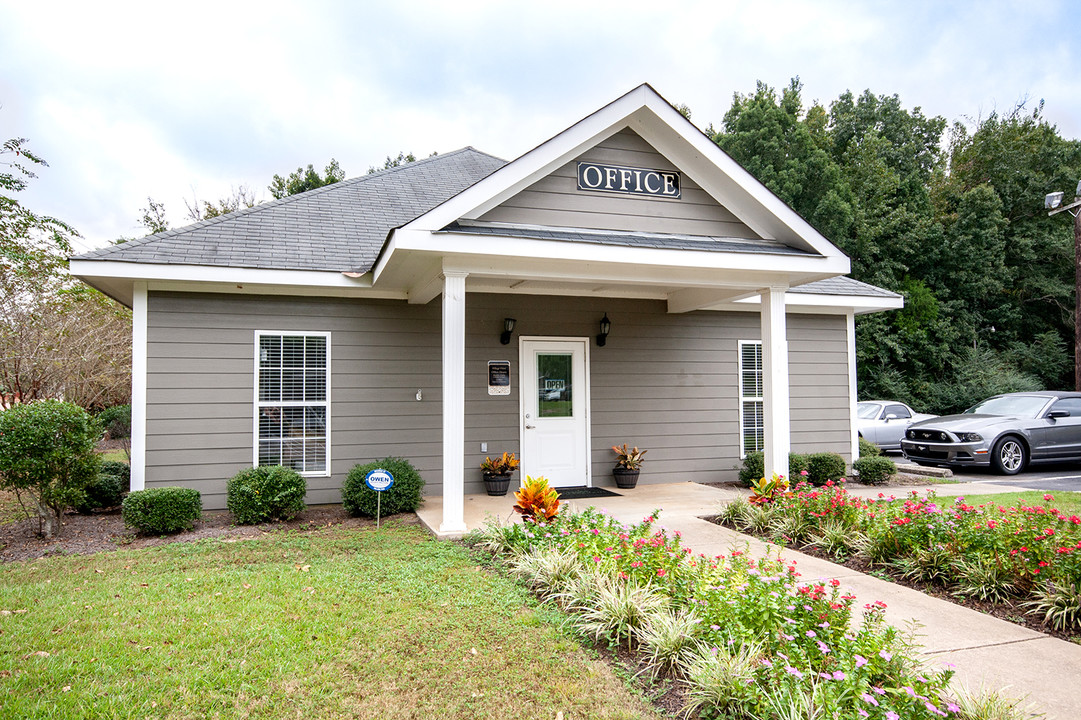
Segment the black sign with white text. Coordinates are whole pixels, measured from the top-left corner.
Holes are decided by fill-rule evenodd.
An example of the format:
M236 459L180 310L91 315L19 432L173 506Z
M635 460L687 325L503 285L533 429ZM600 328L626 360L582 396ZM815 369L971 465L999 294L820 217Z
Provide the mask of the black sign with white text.
M589 191L616 192L677 199L681 198L680 172L627 167L584 162L577 162L577 189Z

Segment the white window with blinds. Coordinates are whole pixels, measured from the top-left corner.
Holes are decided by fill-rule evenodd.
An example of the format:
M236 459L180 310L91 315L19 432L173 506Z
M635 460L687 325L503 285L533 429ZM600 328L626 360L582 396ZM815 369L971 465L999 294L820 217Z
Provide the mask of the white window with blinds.
M282 465L307 475L329 475L330 461L330 333L301 333L257 331L255 335L255 400L254 417L255 435L254 464L258 466Z
M764 387L762 353L762 343L758 341L739 341L738 346L739 351L740 403L740 412L741 458L752 452L764 450Z

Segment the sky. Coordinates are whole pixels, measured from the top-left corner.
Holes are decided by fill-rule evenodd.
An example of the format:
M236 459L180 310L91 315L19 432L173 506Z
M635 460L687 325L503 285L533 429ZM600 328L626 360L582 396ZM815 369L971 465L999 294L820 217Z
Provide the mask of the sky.
M720 126L735 93L753 94L757 80L779 89L799 75L805 103L829 103L846 90L900 96L903 106L971 125L982 117L1044 102L1044 116L1068 138L1081 138L1081 43L1077 39L1080 0L850 1L841 0L609 2L458 0L454 2L234 1L170 3L0 0L0 141L19 136L50 163L18 198L28 209L64 220L80 231L79 250L146 233L138 222L148 197L163 204L172 227L189 224L185 202L217 200L243 184L264 201L271 178L311 164L320 170L334 157L350 178L405 150L419 157L469 146L511 160L645 81L673 104L689 106L698 127Z

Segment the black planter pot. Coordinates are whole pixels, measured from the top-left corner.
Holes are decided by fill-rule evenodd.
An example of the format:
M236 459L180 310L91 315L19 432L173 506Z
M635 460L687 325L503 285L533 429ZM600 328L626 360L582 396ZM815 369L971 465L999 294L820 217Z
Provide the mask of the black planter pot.
M505 496L508 491L512 473L497 474L483 473L483 478L488 496Z
M631 489L635 488L640 474L640 469L635 469L631 470L621 466L617 466L613 468L613 473L617 488L624 489Z

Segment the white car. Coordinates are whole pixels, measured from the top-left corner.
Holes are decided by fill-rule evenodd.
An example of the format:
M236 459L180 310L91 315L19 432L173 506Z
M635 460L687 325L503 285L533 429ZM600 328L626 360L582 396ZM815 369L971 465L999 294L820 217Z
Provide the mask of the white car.
M873 443L883 450L900 450L900 443L908 427L913 423L934 418L934 415L916 413L906 404L894 401L862 401L857 404L857 427L860 436Z

